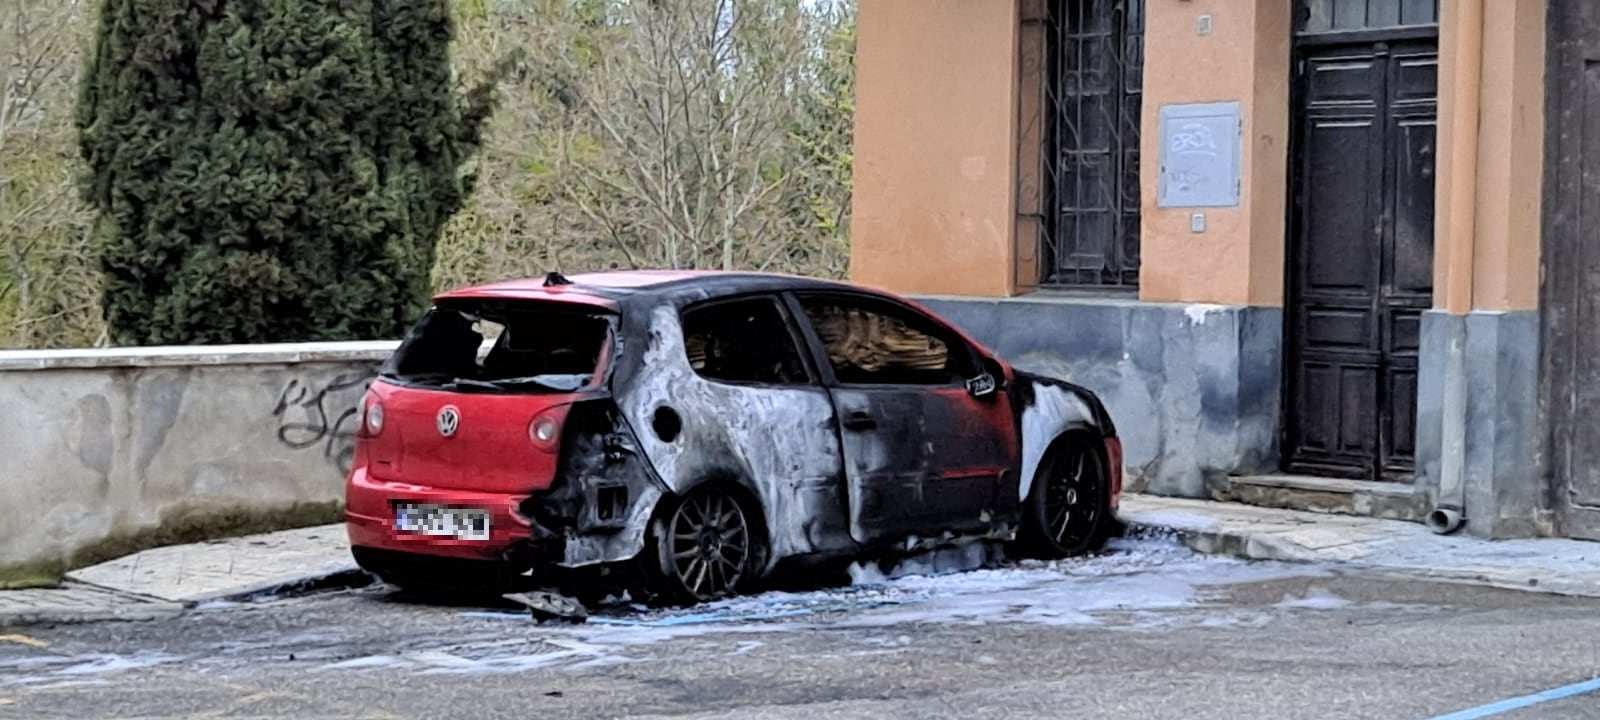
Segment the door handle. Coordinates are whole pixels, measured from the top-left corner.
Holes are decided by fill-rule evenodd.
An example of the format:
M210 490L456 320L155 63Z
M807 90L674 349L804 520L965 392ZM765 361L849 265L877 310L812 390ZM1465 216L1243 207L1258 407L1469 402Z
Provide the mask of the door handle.
M847 415L843 422L843 427L849 430L854 430L859 431L872 429L877 427L876 421L869 413L862 411L855 411Z

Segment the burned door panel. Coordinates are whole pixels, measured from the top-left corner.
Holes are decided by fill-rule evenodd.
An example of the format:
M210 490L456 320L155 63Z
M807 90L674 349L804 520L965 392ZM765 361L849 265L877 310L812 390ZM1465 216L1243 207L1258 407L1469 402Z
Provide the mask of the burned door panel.
M964 389L851 388L835 389L834 400L842 421L841 434L849 486L853 538L862 543L892 541L905 536L934 537L946 532L962 535L987 533L994 517L1006 514L996 506L1012 507L1000 490L1000 480L1011 470L1007 460L1015 456L1015 436L1007 430L1008 420L996 424L983 408L975 408Z
M692 364L677 308L660 306L648 311L648 317L626 319L640 336L629 341L637 368L626 388L617 388L619 404L652 466L670 493L682 493L704 481L725 480L744 484L757 496L771 544L771 557L847 549L852 544L844 524L843 471L833 403L824 388L813 384L740 384L707 379ZM746 338L750 347L761 345L761 338ZM769 308L777 308L772 300L762 298Z
M928 318L908 308L864 296L818 293L797 298L833 381L832 395L837 413L847 481L852 538L861 543L889 543L910 536L925 538L951 533L958 535L987 534L1014 514L1015 502L1007 488L1014 487L1019 445L1009 399L1003 392L974 397L965 383L980 373L972 348Z
M1420 29L1421 40L1339 46L1304 41L1298 52L1299 78L1290 257L1287 395L1285 462L1288 470L1371 480L1408 479L1414 460L1415 404L1419 320L1431 301L1437 51L1429 29Z

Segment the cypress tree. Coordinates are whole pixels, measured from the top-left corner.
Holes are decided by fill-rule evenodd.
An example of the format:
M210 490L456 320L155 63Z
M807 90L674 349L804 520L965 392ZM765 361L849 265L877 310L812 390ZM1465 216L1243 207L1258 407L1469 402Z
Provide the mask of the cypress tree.
M82 78L77 119L81 154L86 162L85 196L98 212L95 236L106 283L102 305L115 342L122 344L251 343L398 337L426 303L436 241L471 189L470 162L479 148L483 123L491 111L494 76L458 97L448 58L453 29L448 0L101 0L99 31Z

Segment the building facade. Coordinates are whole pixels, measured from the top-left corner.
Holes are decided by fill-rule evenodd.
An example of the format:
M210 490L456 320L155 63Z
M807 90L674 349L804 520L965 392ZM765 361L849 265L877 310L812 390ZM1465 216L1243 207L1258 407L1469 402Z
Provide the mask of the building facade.
M858 20L856 162L852 273L856 281L918 296L1022 367L1064 376L1103 393L1125 437L1129 478L1146 492L1332 510L1439 523L1489 537L1553 535L1600 538L1600 443L1585 442L1600 418L1600 240L1584 213L1600 191L1600 95L1600 4L1582 0L861 0Z

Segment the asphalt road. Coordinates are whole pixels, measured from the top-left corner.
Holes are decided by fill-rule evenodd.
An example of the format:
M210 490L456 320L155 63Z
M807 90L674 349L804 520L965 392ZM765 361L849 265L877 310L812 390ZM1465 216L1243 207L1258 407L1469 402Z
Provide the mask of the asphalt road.
M417 605L373 589L207 609L170 621L34 628L0 641L0 718L610 718L1162 718L1209 719L1382 718L1421 720L1600 676L1600 610L1593 601L1334 573L1326 569L1197 558L1161 541L1128 541L1106 557L1048 566L863 582L845 589L761 596L671 613L613 607L583 626L542 626L507 610ZM1600 693L1590 693L1485 718L1600 718Z

